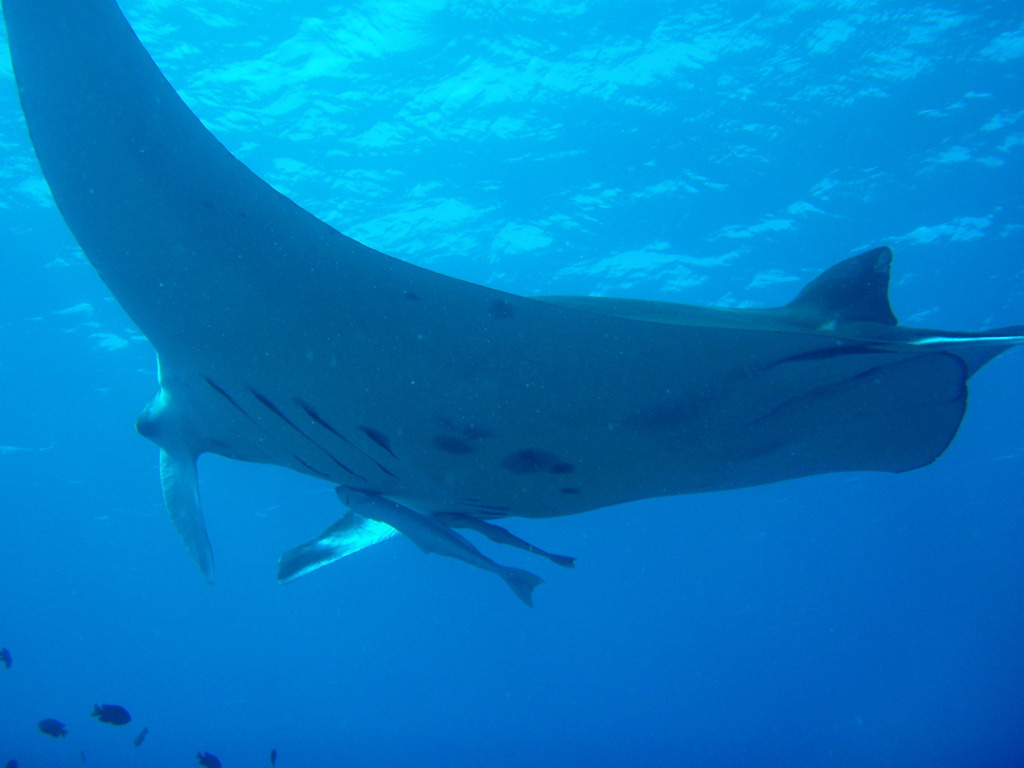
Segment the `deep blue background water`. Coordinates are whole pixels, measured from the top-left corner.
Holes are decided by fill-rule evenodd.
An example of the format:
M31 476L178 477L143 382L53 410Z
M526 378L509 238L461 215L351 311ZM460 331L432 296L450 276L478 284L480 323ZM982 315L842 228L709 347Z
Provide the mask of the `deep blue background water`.
M575 573L501 551L502 560L536 569L547 580L528 611L497 580L394 539L282 588L274 580L276 557L338 517L331 487L279 470L204 457L199 468L219 583L204 585L161 509L156 449L133 433L134 418L155 391L155 358L77 250L54 209L31 156L6 59L0 68L0 640L15 664L0 673L0 761L17 757L22 767L107 766L190 766L197 748L218 754L226 767L263 765L276 747L280 766L518 765L1013 766L1024 764L1024 352L1010 352L972 379L971 406L958 438L936 465L905 475L836 475L723 494L656 500L556 520L516 521L512 530L550 550L579 556ZM784 303L810 277L846 255L882 243L896 247L892 303L904 323L964 331L1023 322L1024 14L1011 4L847 2L679 3L369 1L360 3L124 0L123 6L155 58L196 111L247 164L318 216L378 249L440 271L520 293L592 293L733 306ZM136 720L120 731L88 718L93 702L123 703ZM34 729L44 716L67 722L69 738L52 742ZM130 741L143 724L151 734L138 750Z

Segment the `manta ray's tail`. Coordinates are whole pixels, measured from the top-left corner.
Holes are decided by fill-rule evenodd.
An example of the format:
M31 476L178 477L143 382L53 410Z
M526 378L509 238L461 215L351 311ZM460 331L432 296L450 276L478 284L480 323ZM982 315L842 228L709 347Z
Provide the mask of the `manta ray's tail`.
M1014 346L1024 345L1024 326L1009 326L972 334L964 333L957 334L947 333L930 334L915 342L918 346L930 346L940 348L956 355L962 359L968 368L968 377L972 376L979 369L996 357Z

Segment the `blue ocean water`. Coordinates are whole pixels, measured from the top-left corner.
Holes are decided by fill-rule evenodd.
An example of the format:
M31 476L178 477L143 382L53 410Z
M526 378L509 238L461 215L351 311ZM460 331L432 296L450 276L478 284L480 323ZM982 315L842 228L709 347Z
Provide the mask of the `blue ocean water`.
M547 580L529 611L495 578L393 539L283 587L274 580L277 557L339 516L331 486L278 469L202 458L202 493L218 565L217 585L205 586L168 523L160 495L155 447L134 433L134 418L155 392L155 355L113 300L66 231L37 170L6 57L0 70L0 634L14 664L0 671L0 761L16 759L21 767L194 765L197 749L231 766L297 766L1015 766L1024 764L1024 458L1024 352L1009 352L972 379L969 412L954 444L934 465L905 475L843 474L725 493L647 501L561 519L512 521L511 529L540 546L579 557L575 572L502 550L503 561L535 570ZM1020 11L1008 3L778 2L730 3L377 0L347 4L313 0L123 0L121 6L173 85L234 154L309 211L371 247L438 271L521 294L583 293L741 307L781 305L809 279L841 258L878 244L896 248L892 303L905 324L968 331L1024 322L1024 27ZM88 717L95 703L121 703L135 720L120 730ZM67 739L50 740L35 729L48 716L67 723ZM142 725L151 732L138 749L131 742Z

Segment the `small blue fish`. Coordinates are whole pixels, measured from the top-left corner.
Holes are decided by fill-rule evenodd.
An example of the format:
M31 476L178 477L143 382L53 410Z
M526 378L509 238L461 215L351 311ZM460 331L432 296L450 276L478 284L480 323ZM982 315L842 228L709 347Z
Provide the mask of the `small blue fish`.
M117 726L123 726L131 721L131 716L125 708L117 705L102 704L104 705L95 705L91 716L97 718L101 722Z
M134 740L134 746L139 747L146 737L148 733L148 727L143 727L139 733Z
M67 731L64 724L57 720L52 718L48 718L40 721L37 725L38 730L44 734L55 738L67 736Z
M222 768L220 760L215 756L207 752L200 754L197 752L196 758L200 766L204 768Z
M4 664L5 668L10 669L12 662L12 658L10 652L5 648L0 648L0 663Z

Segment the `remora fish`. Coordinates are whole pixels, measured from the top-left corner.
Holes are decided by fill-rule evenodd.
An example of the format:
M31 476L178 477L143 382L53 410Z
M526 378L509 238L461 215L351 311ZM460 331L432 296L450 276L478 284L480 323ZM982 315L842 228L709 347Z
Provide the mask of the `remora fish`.
M968 378L993 357L1024 340L1024 327L965 334L899 326L887 300L891 251L881 247L843 261L817 278L786 306L764 310L711 309L657 302L579 297L526 298L463 282L388 257L340 234L268 186L228 152L188 109L161 74L112 0L3 0L18 90L37 156L64 219L104 282L159 353L159 392L138 420L138 431L159 445L164 500L176 528L207 579L212 579L213 560L199 499L195 462L202 452L279 465L402 507L405 522L436 513L430 541L452 543L439 527L468 518L544 517L573 514L635 499L738 488L828 472L867 470L901 472L930 464L949 446L965 412ZM278 568L284 582L394 534L390 524L349 513L317 538L285 554ZM447 552L489 569L486 564L456 547Z

